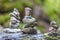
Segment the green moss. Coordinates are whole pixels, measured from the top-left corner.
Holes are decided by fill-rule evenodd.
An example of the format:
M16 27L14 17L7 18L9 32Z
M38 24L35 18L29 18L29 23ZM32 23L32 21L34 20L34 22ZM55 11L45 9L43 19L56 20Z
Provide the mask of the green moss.
M7 19L8 21L10 17L9 14L4 14L6 15L0 15L0 23L3 23L7 21Z
M19 27L21 29L22 29L24 25L21 21Z
M43 26L39 25L38 25L37 28L39 30L43 33L46 31L44 31L45 29Z

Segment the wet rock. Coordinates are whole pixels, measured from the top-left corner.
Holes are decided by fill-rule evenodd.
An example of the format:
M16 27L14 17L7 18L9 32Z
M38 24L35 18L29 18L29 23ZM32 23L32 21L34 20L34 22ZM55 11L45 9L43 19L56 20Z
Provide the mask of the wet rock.
M4 28L0 25L0 32L2 32Z
M33 28L29 27L30 28L25 28L22 30L23 34L37 34L37 30Z

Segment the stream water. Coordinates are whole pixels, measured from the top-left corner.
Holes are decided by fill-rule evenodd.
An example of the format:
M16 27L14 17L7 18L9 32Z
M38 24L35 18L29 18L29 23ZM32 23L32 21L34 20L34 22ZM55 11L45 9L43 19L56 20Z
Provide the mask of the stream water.
M16 33L0 33L0 40L44 40L44 38L43 34L39 33L38 33L34 35L29 34L28 36L28 34Z

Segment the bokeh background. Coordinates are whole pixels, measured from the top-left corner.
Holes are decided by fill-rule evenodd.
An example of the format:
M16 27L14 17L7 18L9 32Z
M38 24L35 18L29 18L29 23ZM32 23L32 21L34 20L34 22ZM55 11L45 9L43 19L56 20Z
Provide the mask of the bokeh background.
M38 29L42 32L44 33L46 29L47 31L48 29L48 28L50 21L54 21L52 20L56 21L58 26L60 26L60 0L0 0L0 25L2 25L4 27L8 27L9 25L10 19L9 21L10 18L9 13L11 13L15 7L16 8L19 10L21 19L20 21L22 21L22 20L24 16L24 8L26 7L30 7L32 9L31 14L31 15L37 19L38 24L37 29ZM23 23L20 23L20 27L19 27L20 29L23 25Z

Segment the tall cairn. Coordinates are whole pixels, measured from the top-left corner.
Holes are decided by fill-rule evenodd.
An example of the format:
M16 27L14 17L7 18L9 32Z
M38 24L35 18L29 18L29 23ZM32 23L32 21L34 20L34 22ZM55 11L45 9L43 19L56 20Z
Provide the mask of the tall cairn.
M14 9L12 13L10 13L10 27L13 28L18 28L20 22L20 18L18 10L15 8Z
M10 13L10 26L9 24L10 27L9 28L5 28L3 31L7 33L16 33L22 31L18 28L19 26L20 20L19 22L20 19L18 10L15 8L14 9L12 13Z

